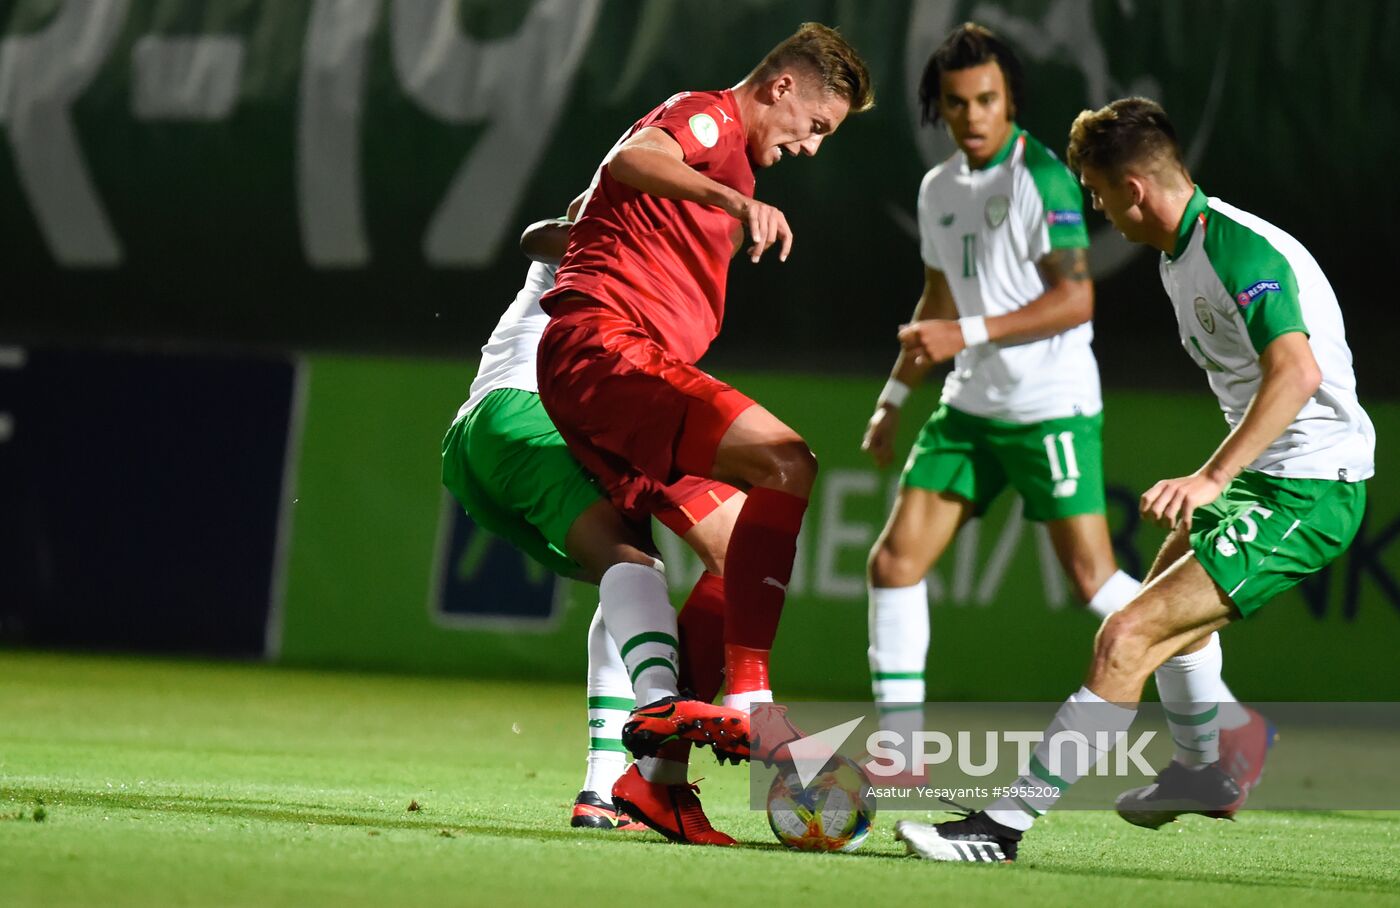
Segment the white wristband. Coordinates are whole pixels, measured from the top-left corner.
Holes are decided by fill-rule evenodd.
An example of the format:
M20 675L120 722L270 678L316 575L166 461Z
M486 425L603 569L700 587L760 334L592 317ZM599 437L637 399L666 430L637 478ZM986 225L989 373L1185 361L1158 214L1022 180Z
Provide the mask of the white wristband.
M971 316L960 318L958 321L967 349L989 342L989 334L985 322L985 316Z
M891 377L883 388L877 400L877 406L888 405L895 408L900 408L910 394L910 387L897 379Z

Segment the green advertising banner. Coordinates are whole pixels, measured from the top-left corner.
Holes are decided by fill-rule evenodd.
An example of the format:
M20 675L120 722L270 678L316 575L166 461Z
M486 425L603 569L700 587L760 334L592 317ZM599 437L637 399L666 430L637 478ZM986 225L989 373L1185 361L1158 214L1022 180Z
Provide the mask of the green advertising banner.
M716 354L729 362L866 366L885 357L892 327L908 314L921 283L913 217L919 177L952 150L942 131L920 125L916 83L929 53L951 26L975 16L1017 45L1028 69L1028 95L1017 114L1023 126L1058 150L1075 113L1130 93L1157 97L1175 117L1192 171L1206 189L1296 234L1319 258L1350 314L1392 280L1380 251L1400 246L1393 204L1383 203L1400 131L1400 12L1386 0L1224 0L1192 3L1175 0L747 0L741 3L609 0L15 0L0 5L0 221L7 288L0 296L0 340L174 343L303 350L470 355L516 287L520 268L514 241L526 223L560 213L633 121L678 90L729 87L805 19L838 25L871 64L878 107L846 123L815 159L786 161L759 176L757 195L786 211L797 241L788 264L735 265L728 326ZM1139 335L1157 326L1154 256L1125 245L1094 215L1092 262L1103 307L1101 360L1106 374L1157 387L1165 380L1141 366ZM1390 320L1354 337L1363 389L1400 388L1383 358L1398 341Z
M505 544L482 535L454 547L458 510L438 485L438 442L469 385L470 368L443 362L314 358L306 363L305 409L285 593L280 612L279 658L290 663L461 673L486 677L577 679L582 691L585 632L596 602L596 588L559 581L533 568ZM808 512L775 653L774 682L781 695L868 696L864 564L895 489L896 473L877 471L857 446L882 378L844 379L812 374L724 374L803 434L820 458L821 474ZM931 697L1058 700L1080 683L1096 622L1074 602L1042 531L1021 518L1019 499L1007 495L984 519L966 527L931 577L932 640L927 680ZM1354 546L1327 571L1224 633L1227 678L1238 696L1257 699L1393 699L1400 696L1395 654L1400 647L1400 479L1385 469L1369 484L1370 514ZM1111 524L1122 565L1141 576L1163 534L1139 523L1136 497L1155 480L1191 471L1206 458L1226 432L1217 406L1207 395L1108 394L1104 443ZM696 558L662 529L657 532L677 604L700 570ZM1400 432L1400 405L1366 401L1383 445ZM937 396L922 388L906 407L904 450ZM1167 336L1160 352L1191 373Z

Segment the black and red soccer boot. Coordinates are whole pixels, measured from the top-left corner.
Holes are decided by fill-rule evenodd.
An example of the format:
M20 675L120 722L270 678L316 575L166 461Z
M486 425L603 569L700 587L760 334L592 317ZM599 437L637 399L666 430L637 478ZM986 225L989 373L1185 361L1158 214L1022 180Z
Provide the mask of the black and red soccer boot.
M1157 829L1187 814L1198 814L1217 819L1231 819L1243 804L1246 796L1236 781L1216 763L1196 769L1189 768L1174 760L1161 771L1153 784L1125 791L1116 800L1116 810L1124 820L1141 827Z
M591 791L580 791L573 804L570 820L570 826L576 828L585 828L609 831L639 831L647 829L645 825L619 810L610 802Z
M702 746L714 746L717 755L740 751L747 755L749 731L749 718L746 712L712 704L680 695L659 700L633 710L621 732L622 742L635 757L655 756L664 744L683 739Z

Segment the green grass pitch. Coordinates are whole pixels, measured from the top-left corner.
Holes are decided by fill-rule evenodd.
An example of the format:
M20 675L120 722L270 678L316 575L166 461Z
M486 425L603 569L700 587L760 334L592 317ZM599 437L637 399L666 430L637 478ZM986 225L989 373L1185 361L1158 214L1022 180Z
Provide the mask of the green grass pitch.
M743 841L736 850L672 846L653 834L608 834L567 828L567 808L582 779L584 731L582 687L296 671L256 666L0 652L0 905L517 905L623 904L994 905L1400 905L1400 817L1393 813L1246 813L1239 823L1190 820L1156 833L1130 827L1108 813L1052 813L1027 840L1019 864L1008 866L937 865L904 857L890 835L895 815L884 813L862 851L852 855L792 854L775 845L762 814L745 808L745 770L720 766L706 753L694 765L712 821Z

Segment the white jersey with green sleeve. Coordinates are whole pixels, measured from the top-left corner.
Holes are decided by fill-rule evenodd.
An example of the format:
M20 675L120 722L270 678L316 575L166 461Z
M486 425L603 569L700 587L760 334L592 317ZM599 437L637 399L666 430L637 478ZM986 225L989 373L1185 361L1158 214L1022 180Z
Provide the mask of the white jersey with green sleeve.
M961 150L924 176L918 202L921 256L928 267L944 273L960 317L1001 315L1021 309L1048 289L1035 264L1054 249L1088 247L1079 185L1068 169L1039 141L1014 125L1008 143L984 168L972 169ZM1092 325L1088 322L1049 338L1016 345L986 343L959 353L945 382L941 402L967 413L1023 424L1076 415L1093 415L1103 409L1098 371L1091 347Z
M1271 341L1288 332L1305 332L1322 375L1322 384L1284 433L1248 468L1276 477L1360 481L1373 476L1375 435L1372 423L1358 401L1351 353L1345 338L1343 318L1334 291L1314 258L1294 237L1262 219L1196 190L1184 214L1173 255L1162 254L1160 276L1174 307L1183 348L1205 372L1231 429L1238 425L1261 385L1260 356Z

